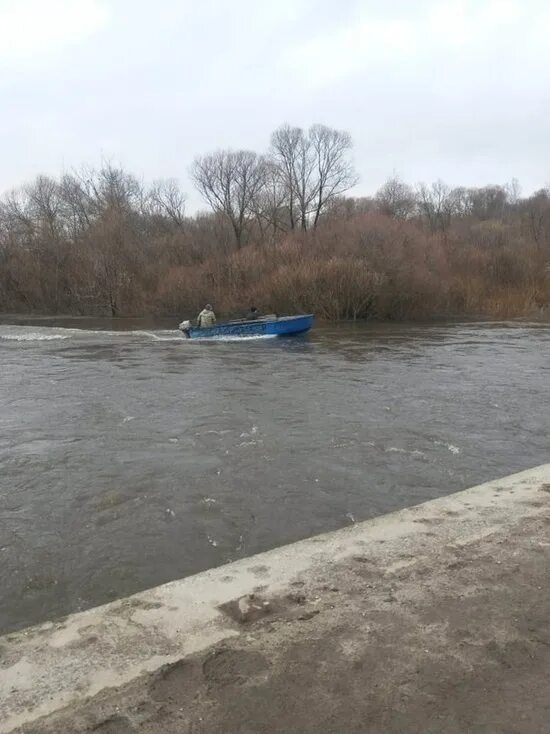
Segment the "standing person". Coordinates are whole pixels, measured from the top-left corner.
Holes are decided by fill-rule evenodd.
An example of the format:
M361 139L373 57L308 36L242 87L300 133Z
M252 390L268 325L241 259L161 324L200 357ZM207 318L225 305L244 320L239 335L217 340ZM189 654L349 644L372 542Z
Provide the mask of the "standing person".
M199 314L197 318L197 326L200 328L208 328L213 326L216 322L216 317L210 304L207 304L204 308Z

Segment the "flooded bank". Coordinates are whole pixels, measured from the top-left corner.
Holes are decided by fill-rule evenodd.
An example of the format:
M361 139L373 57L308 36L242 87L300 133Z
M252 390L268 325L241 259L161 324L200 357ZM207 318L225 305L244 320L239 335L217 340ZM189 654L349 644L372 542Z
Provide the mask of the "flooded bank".
M317 328L305 339L199 344L184 342L168 322L100 322L85 320L52 321L0 324L0 585L0 630L7 631L88 607L321 532L332 530L547 461L550 446L548 413L544 403L550 369L550 327L524 324L378 325L337 325Z

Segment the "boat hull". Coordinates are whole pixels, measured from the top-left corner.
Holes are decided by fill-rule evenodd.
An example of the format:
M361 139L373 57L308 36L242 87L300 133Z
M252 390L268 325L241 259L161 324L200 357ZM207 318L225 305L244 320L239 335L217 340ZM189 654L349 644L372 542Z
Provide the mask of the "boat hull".
M296 316L282 317L275 319L262 319L224 323L207 328L191 328L186 332L190 338L241 337L270 336L289 336L307 332L313 324L314 316L310 314Z

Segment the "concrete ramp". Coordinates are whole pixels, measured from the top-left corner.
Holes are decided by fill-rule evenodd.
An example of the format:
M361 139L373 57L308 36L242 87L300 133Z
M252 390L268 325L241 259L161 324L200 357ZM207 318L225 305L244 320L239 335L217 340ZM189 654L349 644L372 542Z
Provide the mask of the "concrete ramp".
M494 717L474 731L497 732L498 716L511 716L506 707L516 697L518 725L505 731L537 732L537 715L550 722L550 683L535 670L550 663L550 562L550 464L330 533L306 540L140 593L122 600L0 638L0 733L6 734L20 727L26 732L197 732L449 732L468 731L468 716L481 716L485 709ZM491 697L499 686L510 686L509 700L492 709ZM484 675L486 697L480 696L476 675Z

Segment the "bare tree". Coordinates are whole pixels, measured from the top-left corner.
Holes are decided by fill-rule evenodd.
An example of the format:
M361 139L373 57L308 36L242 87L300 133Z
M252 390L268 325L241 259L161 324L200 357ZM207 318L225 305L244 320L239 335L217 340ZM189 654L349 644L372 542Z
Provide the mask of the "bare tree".
M477 219L482 220L499 219L503 218L507 210L509 204L508 199L508 194L505 188L501 186L488 186L481 188L471 188L466 190L468 194L469 202L468 213Z
M273 239L277 233L287 231L290 227L290 216L287 198L287 190L276 166L271 161L266 161L265 168L265 184L259 191L253 202L253 209L259 229L263 239Z
M453 214L457 212L457 197L456 190L451 190L449 186L439 179L430 186L421 183L417 188L418 204L421 214L424 216L433 232L440 231L444 232L449 228Z
M45 176L38 176L34 183L24 188L28 198L30 215L33 219L37 242L35 246L43 251L43 260L50 265L50 269L53 274L53 299L55 307L59 307L63 264L65 235L64 228L64 206L59 183L53 179Z
M14 189L4 196L0 212L3 225L11 240L19 246L23 246L28 248L32 247L35 233L35 226L32 215L28 194L24 189Z
M298 200L302 202L305 197L304 191L308 178L306 174L305 158L307 151L307 146L302 128L283 125L274 132L271 137L271 143L270 158L277 173L282 190L286 197L286 203L288 208L290 228L294 229L297 225L298 215ZM302 197L299 192L300 170L301 171Z
M514 177L509 182L504 185L504 188L507 194L508 201L511 206L516 206L520 200L521 192L521 186L518 179Z
M416 207L416 198L414 190L407 184L402 181L398 176L394 175L385 182L376 194L376 201L378 206L381 211L389 216L399 219L408 219L413 215Z
M152 186L146 195L146 203L145 205L146 213L156 217L167 218L171 224L177 228L182 229L185 221L185 206L186 198L175 179L162 179L154 182Z
M219 151L215 153L196 158L192 166L191 175L198 189L214 211L224 214L230 220L238 249L244 244L247 228L254 213L254 203L265 185L266 177L266 163L264 158L251 151Z
M138 209L143 198L143 187L135 176L110 163L105 163L100 169L84 168L74 174L79 184L81 193L86 200L92 218L108 211L117 210L121 212L128 212Z
M352 188L358 182L358 177L348 157L352 146L351 136L346 132L335 130L322 125L313 125L309 131L309 138L315 164L316 178L313 190L312 203L313 226L317 227L320 216L332 200Z
M328 204L324 214L323 219L348 219L356 215L363 215L377 210L377 203L374 198L366 197L357 197L359 198L340 196L342 197L336 197Z
M66 225L71 233L74 240L82 236L91 225L93 217L93 203L91 193L83 184L83 179L79 174L73 173L67 173L62 176L60 183L60 190L64 203L66 215Z
M24 188L29 204L29 212L42 239L52 243L58 241L62 233L64 221L64 204L58 182L46 176L38 176L35 181Z
M274 132L271 139L271 159L278 171L287 195L287 203L291 228L298 226L305 230L310 226L317 227L320 217L334 199L340 196L356 184L358 179L348 156L352 146L351 138L348 133L332 129L322 125L313 125L306 134L301 128L284 125Z
M528 227L529 233L533 240L539 245L546 240L550 238L550 187L541 189L535 192L529 197L525 199L521 203L521 210Z

